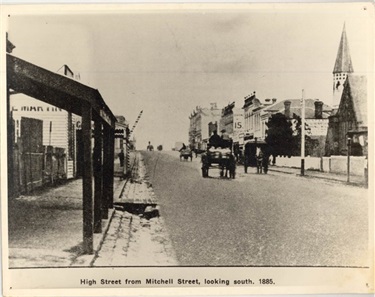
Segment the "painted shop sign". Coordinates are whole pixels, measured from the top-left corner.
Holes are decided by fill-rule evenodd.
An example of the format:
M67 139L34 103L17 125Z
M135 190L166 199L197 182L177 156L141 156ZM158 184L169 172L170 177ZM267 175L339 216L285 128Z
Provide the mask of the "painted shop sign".
M66 110L52 106L22 106L19 108L18 108L14 106L12 107L12 111L23 111L32 112L30 111L39 112L62 112Z

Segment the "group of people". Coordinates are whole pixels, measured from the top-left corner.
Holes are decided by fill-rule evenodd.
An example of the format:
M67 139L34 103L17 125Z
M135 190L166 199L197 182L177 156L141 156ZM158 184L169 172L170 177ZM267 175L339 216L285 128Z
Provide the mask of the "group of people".
M218 148L231 148L232 144L232 141L227 133L225 129L224 129L220 131L222 132L221 136L218 135L216 130L214 130L212 135L209 140L209 147Z

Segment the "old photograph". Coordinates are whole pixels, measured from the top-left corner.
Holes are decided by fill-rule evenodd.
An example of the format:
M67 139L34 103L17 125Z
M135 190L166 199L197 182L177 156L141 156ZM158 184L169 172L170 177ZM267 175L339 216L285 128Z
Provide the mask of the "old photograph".
M132 5L2 6L3 32L1 110L2 223L4 291L8 295L19 294L18 289L89 288L236 288L248 293L280 287L316 286L325 292L373 293L374 234L373 223L373 182L370 177L373 169L374 9L371 3L279 4Z

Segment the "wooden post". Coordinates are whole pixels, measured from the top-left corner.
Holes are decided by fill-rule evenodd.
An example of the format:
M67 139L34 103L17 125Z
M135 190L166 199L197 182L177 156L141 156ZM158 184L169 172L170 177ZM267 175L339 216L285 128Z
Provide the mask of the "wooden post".
M115 141L114 134L114 129L110 129L109 136L109 144L110 148L108 152L110 164L109 177L108 175L109 183L109 193L108 208L113 208L114 196L114 139Z
M87 254L93 254L93 209L92 186L92 177L93 173L92 162L91 127L92 113L91 106L85 103L82 103L82 127L83 149L83 215L83 252Z
M102 124L99 122L95 122L94 135L95 139L94 154L94 186L95 190L94 195L94 233L102 233L102 209L103 187L103 178L102 155L102 147L103 143L102 138Z
M305 107L304 90L302 90L302 102L301 121L301 176L304 176L305 172Z
M103 169L102 173L103 175L103 193L102 214L102 219L108 219L108 207L109 203L108 203L110 195L109 193L110 177L109 179L110 173L110 167L111 163L109 154L110 148L110 128L108 125L104 125L103 128L103 152L104 150L103 159Z
M10 94L9 87L7 87L7 160L8 166L7 170L8 186L8 198L11 198L16 195L14 195L14 176L13 174L14 170L13 153L14 131L12 115L10 104Z
M351 141L352 141L350 137L348 137L347 142L347 182L350 183L350 163L351 147Z

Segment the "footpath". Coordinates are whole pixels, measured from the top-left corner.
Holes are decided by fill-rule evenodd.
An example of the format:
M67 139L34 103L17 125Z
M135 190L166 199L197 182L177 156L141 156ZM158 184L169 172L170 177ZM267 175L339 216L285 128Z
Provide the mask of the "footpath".
M87 266L91 261L94 255L82 256L83 227L82 206L82 179L75 179L67 182L56 187L52 187L41 189L29 195L24 195L11 199L8 203L8 234L1 234L3 239L8 235L8 239L9 249L2 252L9 257L9 268L44 267L54 267ZM94 234L94 250L98 250L103 239L104 233ZM115 177L114 182L114 191L117 192L124 187L125 181ZM101 221L103 230L108 229L111 220L114 214L114 210L109 210L109 219Z
M176 265L175 256L162 219L159 215L156 197L147 181L147 177L140 153L136 152L131 154L132 174L128 179L122 179L120 174L115 174L114 183L114 199L115 209L110 210L109 218L102 222L103 233L94 234L94 255L86 255L82 254L82 179L73 180L56 187L42 189L29 195L22 195L8 202L9 242L8 256L10 268L82 267L103 266ZM115 170L122 171L119 166L115 166Z
M305 170L304 174L302 177L300 168L295 168L276 166L269 166L269 171L277 172L299 176L302 178L315 178L338 183L350 185L354 186L367 187L367 183L364 176L350 175L350 179L348 183L347 178L347 174L338 174L318 171L312 170Z
M163 220L159 214L158 201L148 181L145 167L140 153L136 153L131 177L127 181L124 188L116 194L114 203L116 210L108 231L101 248L98 252L91 266L110 267L120 266L122 267L133 266L176 266L177 262L176 257Z

